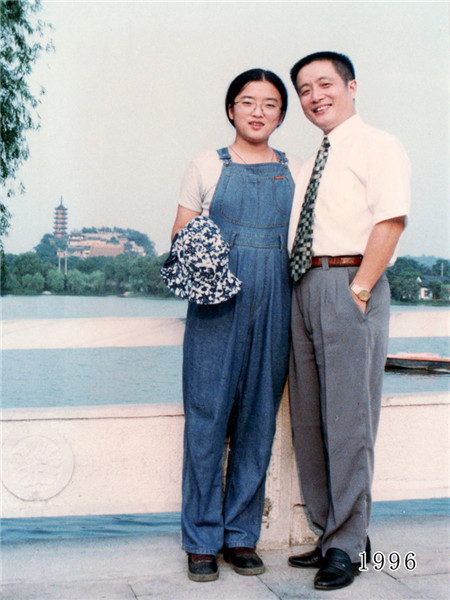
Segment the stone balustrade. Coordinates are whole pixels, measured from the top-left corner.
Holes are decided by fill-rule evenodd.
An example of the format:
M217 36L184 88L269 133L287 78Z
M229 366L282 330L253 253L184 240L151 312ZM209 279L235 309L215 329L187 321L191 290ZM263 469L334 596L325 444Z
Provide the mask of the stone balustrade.
M2 516L6 518L75 515L152 513L180 511L182 442L184 418L181 404L125 405L28 409L3 409L2 417ZM449 438L449 399L447 393L384 396L376 453L374 500L394 500L448 496ZM308 526L300 495L292 444L287 392L285 392L278 417L278 426L267 481L265 511L260 547L275 548L312 541L313 535ZM28 348L68 339L61 332L61 328L73 328L72 347L91 347L97 345L147 345L165 323L169 329L164 335L167 343L179 343L183 328L178 319L148 319L149 330L135 323L134 344L130 343L130 319L110 319L107 326L103 319L77 320L77 328L70 320L52 321L53 335L42 338L42 321L4 322L3 348ZM415 313L396 313L391 323L391 334L402 335L448 335L448 311L430 311L433 316L427 319Z

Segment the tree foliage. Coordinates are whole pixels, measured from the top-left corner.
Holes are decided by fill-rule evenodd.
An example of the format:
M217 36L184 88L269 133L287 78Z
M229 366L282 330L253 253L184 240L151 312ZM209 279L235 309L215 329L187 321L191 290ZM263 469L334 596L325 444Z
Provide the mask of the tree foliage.
M433 298L439 300L448 301L449 295L447 290L447 286L442 283L441 281L437 280L430 280L428 283L428 288L432 294Z
M449 261L444 259L437 259L432 267L426 266L414 259L409 257L399 257L393 266L387 269L387 275L390 286L392 299L396 301L413 303L418 301L420 288L419 278L429 275L435 275L444 272L444 277L448 277L448 265ZM432 293L435 300L448 301L447 287L444 283L437 281L429 281L428 287Z
M2 280L2 294L29 294L47 291L53 294L87 295L124 294L130 293L141 296L174 297L164 284L160 275L160 270L168 255L156 256L152 255L140 256L133 253L123 254L114 258L98 256L85 259L70 256L67 261L68 273L64 273L64 264L61 260L61 270L55 265L54 256L47 246L51 246L51 237L44 236L35 253L31 252L18 255L7 254L5 258L5 276ZM404 303L419 303L420 284L419 278L423 279L426 271L441 271L443 261L445 271L447 261L439 258L432 267L425 267L414 259L401 256L387 271L393 301ZM443 282L432 277L427 284L433 295L433 300L439 303L447 303L449 299L450 280L444 276Z
M56 266L58 264L57 247L55 243L55 237L51 234L45 234L42 238L40 242L34 249L37 255L43 262L52 264Z
M18 255L7 254L5 262L5 275L1 290L3 294L35 294L47 291L53 294L88 295L122 294L130 292L138 295L168 297L173 297L160 278L160 269L167 255L161 256L138 256L132 253L120 255L116 257L93 257L84 260L76 257L68 257L68 274L64 273L64 262L61 260L61 270L55 265L53 254L47 251L47 243L42 243L36 247L46 251L30 252ZM49 240L44 235L45 241Z
M450 260L438 259L435 263L430 270L430 275L440 275L450 279Z
M36 111L43 88L37 91L33 89L30 78L34 64L43 51L50 48L52 44L43 45L43 36L47 25L36 16L41 8L41 0L1 0L1 40L0 44L1 58L1 134L2 142L0 175L2 184L8 197L14 193L12 182L16 177L19 168L29 155L29 149L26 137L27 131L39 129L39 116ZM3 199L0 203L0 235L7 233L11 216Z

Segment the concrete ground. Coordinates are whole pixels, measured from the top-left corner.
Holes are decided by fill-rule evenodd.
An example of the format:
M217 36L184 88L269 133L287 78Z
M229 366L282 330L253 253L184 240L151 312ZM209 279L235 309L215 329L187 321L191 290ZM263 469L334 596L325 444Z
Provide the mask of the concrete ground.
M294 551L307 551L310 547L260 552L266 566L266 572L261 576L244 577L237 574L220 558L220 577L216 582L196 583L189 581L186 575L186 556L180 549L180 534L156 534L101 538L55 539L44 541L10 542L4 544L2 551L2 580L1 599L6 600L213 600L275 600L328 598L363 600L450 599L449 550L450 531L448 518L441 514L424 516L410 516L373 519L371 526L372 550L381 552L387 558L390 552L397 551L403 560L398 570L390 570L387 565L380 571L376 571L373 564L347 588L333 592L320 592L313 589L314 570L293 569L287 565L287 556ZM410 571L405 568L405 556L410 552L415 552L416 568Z

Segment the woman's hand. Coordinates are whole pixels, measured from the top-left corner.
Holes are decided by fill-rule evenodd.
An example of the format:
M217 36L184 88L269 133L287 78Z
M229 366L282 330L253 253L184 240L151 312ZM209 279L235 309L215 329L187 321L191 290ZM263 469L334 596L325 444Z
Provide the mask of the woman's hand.
M184 207L178 204L178 208L171 236L171 242L177 233L189 222L195 217L200 215L201 213Z

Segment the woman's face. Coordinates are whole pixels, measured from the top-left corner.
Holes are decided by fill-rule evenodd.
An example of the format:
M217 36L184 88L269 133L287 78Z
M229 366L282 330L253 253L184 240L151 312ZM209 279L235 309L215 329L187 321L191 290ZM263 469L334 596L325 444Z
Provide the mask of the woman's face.
M274 85L266 81L253 81L245 85L236 97L234 101L234 105L228 108L230 118L234 120L237 136L242 138L251 143L257 143L266 142L272 133L281 123L285 114L281 111L282 101L280 93Z

